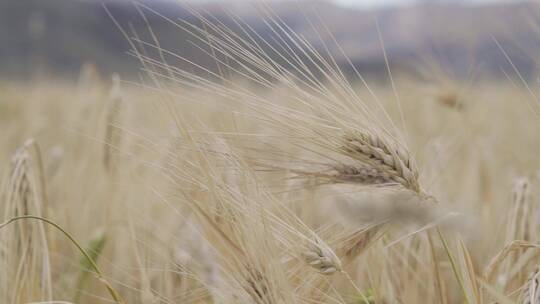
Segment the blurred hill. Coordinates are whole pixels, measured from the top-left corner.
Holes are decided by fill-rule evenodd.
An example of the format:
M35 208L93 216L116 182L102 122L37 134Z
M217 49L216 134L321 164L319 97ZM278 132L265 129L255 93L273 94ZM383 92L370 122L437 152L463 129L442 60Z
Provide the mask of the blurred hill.
M281 1L264 8L240 2L229 2L225 5L212 3L190 7L211 19L229 26L240 35L244 35L232 15L244 22L264 40L269 41L268 52L279 61L279 56L270 48L277 43L276 36L263 17L271 14L275 20L280 20L322 52L329 53L347 72L353 72L348 61L364 74L385 74L385 65L378 28L391 64L396 69L420 75L425 71L435 71L458 77L473 77L478 74L502 77L501 70L512 71L496 39L525 78L532 79L536 78L536 62L540 57L540 4L529 2L475 6L454 3L438 4L425 4L408 7L388 8L370 11L349 9L324 2ZM136 78L140 71L138 61L126 52L131 48L100 2L68 0L2 0L0 4L0 77L15 79L27 79L36 73L51 74L62 77L73 77L78 73L82 64L88 62L95 64L102 73L120 72L127 77ZM197 41L185 31L166 21L164 17L199 25L199 21L185 6L167 1L142 1L163 16L144 10L144 19L131 1L109 0L104 3L112 15L131 36L139 35L141 40L153 42L147 25L150 24L162 47L211 69L216 70L215 62L195 45ZM184 62L168 55L168 64L189 66ZM155 50L148 48L150 55L155 56Z

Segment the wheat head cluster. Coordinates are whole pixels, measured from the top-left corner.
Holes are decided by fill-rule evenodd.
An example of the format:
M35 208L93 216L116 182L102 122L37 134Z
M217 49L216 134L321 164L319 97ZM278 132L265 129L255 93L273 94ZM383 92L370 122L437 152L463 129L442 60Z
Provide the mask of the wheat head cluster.
M343 74L335 61L289 29L279 18L270 15L267 23L278 43L266 45L248 25L237 21L244 35L200 14L204 27L176 24L191 34L216 61L217 70L207 69L191 61L192 69L182 69L168 63L169 59L183 60L174 51L161 48L158 39L144 41L127 29L123 30L141 67L140 82L124 76L104 77L85 67L76 83L42 81L31 84L7 83L0 84L0 198L0 303L255 303L262 304L289 303L540 303L540 135L540 102L535 98L537 86L509 79L471 84L434 76L425 81L394 74L388 83Z

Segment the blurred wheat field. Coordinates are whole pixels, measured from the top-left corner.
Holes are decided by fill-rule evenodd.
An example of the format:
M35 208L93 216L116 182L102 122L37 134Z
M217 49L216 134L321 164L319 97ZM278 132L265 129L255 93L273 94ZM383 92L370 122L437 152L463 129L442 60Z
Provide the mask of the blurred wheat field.
M149 73L150 83L136 84L117 78L82 77L76 84L43 82L30 85L8 83L0 85L0 127L2 131L0 155L2 222L0 233L0 303L470 303L540 303L538 284L539 238L540 138L538 134L540 103L530 96L539 90L509 81L463 84L428 83L397 76L392 84L348 82L321 58L323 80L316 79L299 65L305 79L288 73L248 46L240 56L232 42L215 38L222 55L247 61L259 70L248 70L246 79L212 82L169 67L135 52Z

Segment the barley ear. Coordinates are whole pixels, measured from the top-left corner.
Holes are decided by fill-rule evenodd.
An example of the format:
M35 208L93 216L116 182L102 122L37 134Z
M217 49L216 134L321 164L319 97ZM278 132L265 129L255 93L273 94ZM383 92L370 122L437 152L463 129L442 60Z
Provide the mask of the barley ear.
M303 257L306 263L317 270L322 274L327 275L331 275L337 272L342 270L341 262L337 256L330 247L323 242L320 238L316 237L307 251L303 252Z
M531 274L526 284L525 289L522 296L522 304L540 304L540 290L539 286L540 282L540 268L537 266L535 270Z

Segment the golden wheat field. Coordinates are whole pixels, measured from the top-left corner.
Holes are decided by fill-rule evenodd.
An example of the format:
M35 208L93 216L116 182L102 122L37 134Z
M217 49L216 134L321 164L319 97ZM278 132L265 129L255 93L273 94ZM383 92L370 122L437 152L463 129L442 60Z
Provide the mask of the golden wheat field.
M330 60L303 46L316 68L293 62L296 74L269 58L253 43L237 44L235 39L216 38L209 44L238 65L236 78L213 73L213 81L146 56L133 49L148 77L140 81L103 77L87 71L76 81L3 82L0 86L0 204L0 303L265 303L540 303L540 136L540 113L539 88L510 75L507 79L473 83L424 81L395 74L391 82L346 78Z

